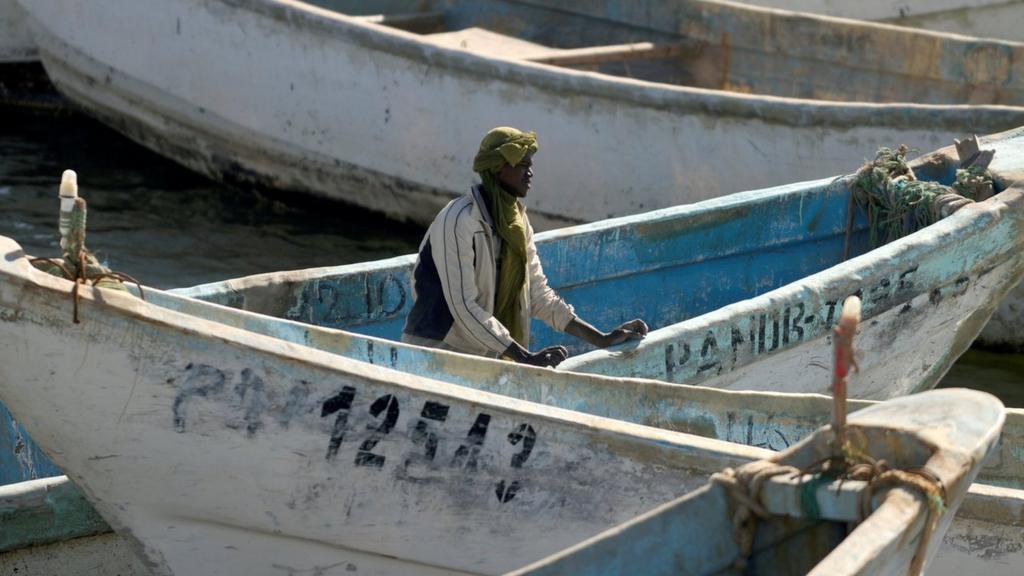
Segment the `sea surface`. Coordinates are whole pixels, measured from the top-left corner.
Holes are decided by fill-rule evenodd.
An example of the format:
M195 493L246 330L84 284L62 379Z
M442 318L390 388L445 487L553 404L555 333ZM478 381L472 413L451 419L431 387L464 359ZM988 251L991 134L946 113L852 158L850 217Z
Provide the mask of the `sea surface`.
M0 108L0 235L12 237L32 256L58 256L57 234L58 192L62 171L72 169L78 173L79 191L89 204L87 244L109 268L130 274L145 285L161 288L183 287L257 273L335 265L384 258L414 252L424 231L348 205L298 196L269 195L226 187L195 174L151 152L86 117L73 113L40 113ZM999 396L1007 406L1024 407L1024 355L1000 354L972 349L957 362L940 386L981 388Z

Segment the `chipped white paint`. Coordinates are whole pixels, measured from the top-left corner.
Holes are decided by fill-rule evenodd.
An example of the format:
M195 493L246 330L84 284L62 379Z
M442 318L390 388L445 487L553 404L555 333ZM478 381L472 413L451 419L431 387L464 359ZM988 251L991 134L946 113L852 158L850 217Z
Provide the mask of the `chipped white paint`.
M370 573L459 571L497 573L540 558L673 499L700 485L710 471L762 456L757 449L552 408L397 372L156 307L126 294L92 288L81 289L80 324L71 323L70 283L33 270L15 243L0 239L0 396L47 451L83 487L101 513L127 534L154 574L255 574L309 570ZM969 424L957 423L962 431L985 428L989 411L979 408ZM966 439L929 437L941 450L962 450ZM961 406L978 398L945 392L937 396ZM999 433L997 424L983 435L983 453ZM872 413L886 412L877 406L855 420L868 426ZM914 423L889 411L878 418ZM948 476L950 490L961 490L961 479Z
M24 14L15 0L0 0L0 64L8 63L34 61L38 60L38 54L29 32L29 28L24 18Z
M598 376L565 373L421 349L376 340L375 353L367 357L352 352L365 349L366 339L342 332L298 324L148 290L149 302L193 315L337 353L393 365L399 369L505 395L676 430L685 431L776 450L784 449L826 422L831 400L821 396L783 394L767 392L729 392L700 387L671 385L639 380L615 380ZM970 546L958 539L943 545L943 557L955 554L964 562L985 564L993 561L992 569L999 569L1006 554L1000 550L1013 545L1019 519L1007 517L1000 510L1020 509L1024 491L1004 491L1002 500L989 508L973 507L976 516L991 511L980 524L971 519L953 524L951 536L970 530ZM1024 432L1024 411L1008 409L1006 425L997 452L988 458L980 476L984 481L1019 487L1024 479L1024 465L1020 458ZM852 402L851 411L866 406L868 402Z
M823 44L757 36L791 25L786 16L727 3L697 2L660 6L653 13L631 3L610 3L608 14L594 3L502 3L500 10L549 10L541 13L591 23L594 16L622 36L622 24L648 30L652 37L694 42L715 55L735 44L734 70L713 74L720 86L740 93L659 83L555 67L441 46L419 36L291 0L35 0L25 3L46 70L61 91L92 114L136 140L196 170L227 181L340 198L399 218L427 224L444 204L469 186L471 157L486 129L505 124L540 130L541 151L530 209L538 228L604 218L714 197L731 192L848 171L880 145L933 149L973 131L986 133L1024 124L1024 112L1015 95L1021 87L963 70L961 53L976 48L960 38L808 17L800 20ZM859 80L821 83L822 74L812 73L795 87L776 85L797 75L792 62L810 62L824 69L846 66ZM766 74L743 56L775 58L784 73ZM869 46L886 45L886 60L869 50L848 55L841 47ZM622 135L641 135L643 154L623 147ZM445 3L435 7L473 12L475 3ZM705 29L679 31L706 11ZM702 71L720 69L722 59L695 66ZM938 60L922 66L919 45ZM406 12L436 5L409 1ZM909 79L906 72L926 68L928 73ZM1018 54L1024 46L994 46ZM799 100L803 90L822 100ZM931 102L927 105L863 102ZM635 23L645 13L652 21Z

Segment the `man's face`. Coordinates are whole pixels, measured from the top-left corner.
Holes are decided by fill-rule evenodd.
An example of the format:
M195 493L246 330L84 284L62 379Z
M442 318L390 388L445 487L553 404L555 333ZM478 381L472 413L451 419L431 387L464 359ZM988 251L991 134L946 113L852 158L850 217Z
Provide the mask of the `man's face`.
M532 153L528 154L514 167L506 163L499 171L497 175L498 180L502 187L508 192L519 198L525 198L529 191L533 174L532 169Z

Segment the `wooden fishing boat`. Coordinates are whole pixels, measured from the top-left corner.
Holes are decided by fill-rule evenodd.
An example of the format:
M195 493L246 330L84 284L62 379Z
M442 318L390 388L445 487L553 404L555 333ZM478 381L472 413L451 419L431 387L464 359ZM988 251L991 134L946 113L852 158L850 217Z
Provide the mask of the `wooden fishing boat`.
M146 302L155 306L317 350L477 390L594 415L776 451L786 449L828 423L829 399L820 394L722 390L705 386L670 384L653 380L621 378L546 369L408 345L377 338L275 318L148 288L145 293ZM1024 490L1024 464L1018 456L1024 449L1024 409L1008 408L1000 444L980 472L979 481L996 486ZM0 446L8 446L6 460L19 463L7 471L8 482L38 478L57 469L28 436L27 431L4 410L5 436L0 436ZM29 450L35 457L30 468L14 457ZM876 401L850 400L851 410L873 406Z
M391 370L159 307L122 292L81 286L76 305L67 297L72 283L35 270L15 242L0 238L0 396L36 440L83 489L98 511L126 536L154 574L256 574L284 570L337 570L495 573L510 570L571 545L703 485L708 473L758 458L756 449L543 406ZM872 407L851 417L850 440L861 450L876 436L890 438L888 458L895 466L929 466L943 483L949 513L939 517L922 498L884 499L870 518L886 519L899 507L908 513L896 531L913 540L921 533L925 516L938 521L930 537L938 539L988 451L995 445L1004 418L1001 403L982 393L946 390ZM894 571L910 563L912 552L879 559ZM834 499L822 483L818 507L829 511ZM826 439L819 434L792 453L807 453ZM843 494L867 490L869 486L847 481ZM837 546L840 552L861 547L849 537ZM74 304L80 324L71 321Z
M989 133L1024 124L1024 46L871 24L792 14L724 2L391 1L385 3L277 0L35 0L24 3L44 66L60 90L87 111L137 141L193 169L226 182L338 198L402 219L427 224L443 205L470 186L470 160L483 134L497 124L539 129L542 149L530 209L537 228L591 221L720 196L725 193L829 175L848 169L850 160L894 140L925 151L971 133ZM622 144L642 141L642 153Z
M1019 0L937 0L868 1L855 3L837 2L830 0L744 0L748 4L780 9L862 20L869 20L978 37L1018 41L1024 40L1018 24L1024 12L1024 3Z
M559 369L741 390L823 392L828 382L829 334L840 301L851 293L864 295L866 321L859 340L866 357L851 398L884 399L932 388L978 334L1001 299L1018 283L1024 270L1021 251L1024 202L1019 185L1024 156L1018 152L1024 131L1016 130L986 138L983 145L996 151L991 167L1000 193L919 231L870 251L867 220L859 210L849 226L852 176L743 193L694 204L540 234L536 242L549 282L584 318L602 328L617 325L623 318L644 317L654 329L644 341L623 348L585 352L564 362ZM397 341L411 304L413 255L364 264L259 275L175 291L179 294L273 316ZM919 178L949 182L959 162L951 147L912 163ZM383 363L407 348L354 339L349 354ZM572 342L537 322L531 330L535 347Z
M829 400L820 394L722 390L705 386L670 384L653 380L621 378L553 370L408 345L379 338L271 317L150 288L144 293L148 304L302 346L477 390L604 417L778 451L788 448L828 422ZM1024 490L1024 464L1018 456L1024 449L1024 409L1008 408L999 449L980 472L979 481L998 486ZM4 410L5 436L0 436L0 446L8 446L7 454L0 454L0 460L19 463L8 471L7 482L37 478L56 469L29 438L27 432ZM862 409L875 404L871 401L850 400L851 409ZM35 456L31 468L15 457L26 452Z

